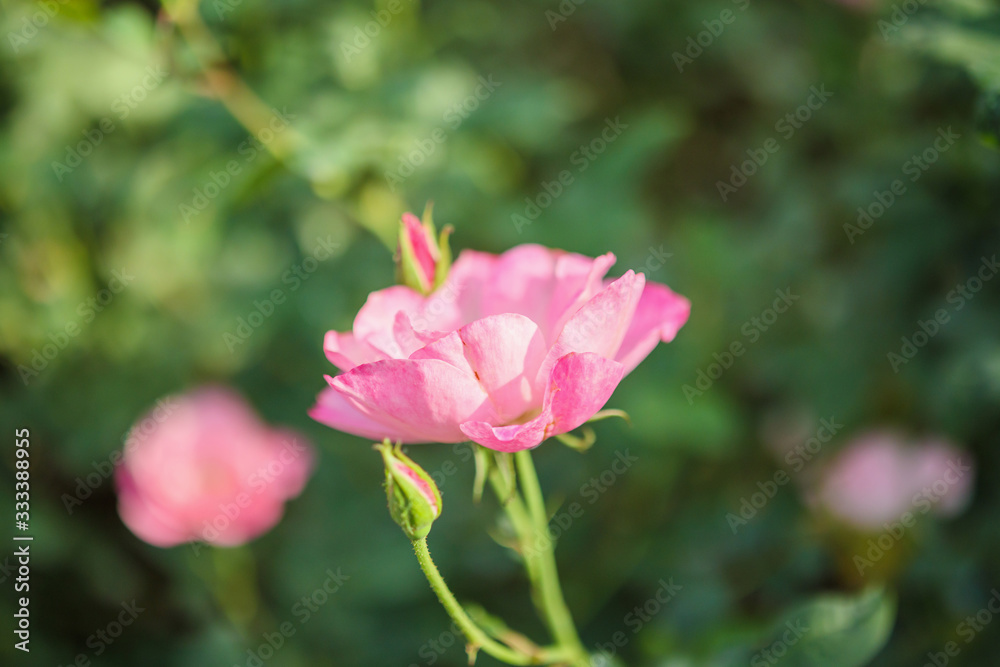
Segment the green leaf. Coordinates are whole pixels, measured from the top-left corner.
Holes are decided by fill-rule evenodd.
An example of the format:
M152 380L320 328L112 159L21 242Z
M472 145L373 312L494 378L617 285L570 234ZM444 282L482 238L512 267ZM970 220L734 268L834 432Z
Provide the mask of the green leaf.
M895 599L882 588L872 588L854 596L840 595L825 595L818 597L786 614L766 636L765 642L759 645L759 650L751 659L751 664L768 664L768 658L780 658L782 667L860 667L868 664L887 642L895 620Z

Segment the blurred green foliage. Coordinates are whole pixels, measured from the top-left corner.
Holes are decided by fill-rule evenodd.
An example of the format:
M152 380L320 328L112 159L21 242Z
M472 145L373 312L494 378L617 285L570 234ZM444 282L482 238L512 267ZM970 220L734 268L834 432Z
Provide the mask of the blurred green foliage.
M840 648L877 651L891 624L892 636L873 664L910 667L959 640L962 665L992 665L1000 646L992 627L965 644L956 627L983 607L1000 579L1000 501L994 481L1000 420L1000 285L990 282L896 373L886 358L1000 247L1000 161L993 149L1000 125L1000 12L986 0L868 4L817 0L728 2L415 2L211 0L173 3L5 2L0 75L0 348L3 424L32 430L33 662L69 665L80 652L95 664L236 665L287 622L294 631L266 665L462 665L466 659L385 506L380 458L364 441L312 424L304 414L331 368L320 350L326 329L347 329L367 293L393 281L390 247L398 215L434 199L436 221L456 226L452 247L500 251L524 241L619 257L616 271L643 268L693 301L691 323L624 381L608 406L629 411L634 428L614 419L597 424L598 443L584 456L551 442L537 453L544 484L554 501L571 501L626 448L640 460L564 531L557 551L568 597L589 648L625 630L624 665L746 664L798 605L827 605L816 627L859 629ZM323 451L315 477L278 527L243 550L156 549L137 540L117 519L112 483L104 481L70 513L62 502L120 446L131 423L160 397L208 381L228 382L243 390L266 419L303 430ZM979 470L974 503L957 521L924 520L866 578L858 578L850 560L867 538L837 531L809 512L790 485L734 536L725 518L781 465L768 448L803 440L830 415L845 425L824 457L858 431L890 423L915 433L943 433L973 451ZM541 638L518 564L481 530L497 507L471 504L472 464L466 450L448 445L411 448L411 454L441 481L445 510L430 537L431 549L456 592ZM634 635L625 620L671 576L684 588ZM747 348L705 393L689 401L682 391L738 340ZM106 651L89 639L134 598L145 611ZM723 202L717 187L772 137L779 147ZM906 190L857 237L845 229L899 178ZM906 168L949 128L960 137L913 181ZM789 135L778 124L808 101L811 85L833 94ZM750 323L786 288L800 298L765 331ZM277 289L287 298L244 341L236 330ZM324 605L305 605L333 572L349 577ZM616 120L622 129L597 155L594 140ZM117 271L134 276L124 290L105 293ZM0 486L12 498L12 447ZM0 612L10 619L12 595L3 595ZM784 664L839 664L813 660L788 657ZM546 200L565 171L559 196ZM9 640L0 655L15 662Z

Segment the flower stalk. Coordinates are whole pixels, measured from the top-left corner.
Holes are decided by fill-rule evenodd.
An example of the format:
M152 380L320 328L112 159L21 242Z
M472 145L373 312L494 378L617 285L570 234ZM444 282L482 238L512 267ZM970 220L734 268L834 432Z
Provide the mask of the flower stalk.
M533 581L549 628L557 644L568 649L573 657L571 664L580 667L589 667L590 659L580 639L561 589L554 553L554 540L548 538L548 517L539 481L530 450L521 450L514 455L519 479L526 498L531 530L527 535L522 533L521 538L526 548L530 549L535 561Z
M547 514L537 474L529 450L514 454L517 477L505 473L502 465L492 466L489 478L495 494L517 535L518 545L532 589L533 599L557 645L567 651L567 664L576 667L590 667L590 659L579 637L561 589L554 554L554 541L549 539ZM527 503L517 488L518 480L523 490ZM507 455L497 454L498 459Z
M449 615L468 640L467 649L471 665L480 650L510 665L541 665L554 664L576 667L590 667L589 658L578 636L560 587L551 540L547 539L547 516L536 472L529 451L520 452L512 457L508 454L495 454L491 464L484 448L480 458L480 476L488 476L491 485L517 533L517 549L522 555L531 586L533 600L555 640L555 646L545 648L538 646L520 634L507 629L499 620L486 621L486 631L456 599L432 559L427 544L427 538L431 525L441 512L441 495L432 478L397 445L386 440L374 446L382 455L385 464L387 497L390 514L411 541L419 564L433 590ZM518 488L518 477L528 501L526 505Z
M512 665L532 665L565 664L570 658L570 652L563 647L557 646L552 648L528 647L519 650L500 643L488 635L473 621L448 587L432 559L427 544L426 537L413 540L414 553L432 589L447 612L469 641L467 649L472 660L480 649L497 659Z

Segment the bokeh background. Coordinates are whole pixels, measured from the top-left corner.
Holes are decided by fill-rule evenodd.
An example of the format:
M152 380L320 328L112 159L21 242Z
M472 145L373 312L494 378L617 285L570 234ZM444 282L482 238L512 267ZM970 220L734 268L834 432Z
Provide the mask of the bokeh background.
M283 621L297 630L265 663L269 665L462 665L466 658L385 506L380 459L365 441L313 424L305 414L331 368L321 350L326 329L347 329L367 293L393 282L392 247L398 215L434 199L436 221L456 227L452 247L495 251L530 241L593 255L615 251L618 271L643 268L693 301L692 318L673 344L661 346L620 387L608 406L628 410L633 426L613 419L596 424L598 443L584 456L552 442L537 452L543 483L554 502L570 502L625 449L639 459L563 532L557 552L568 598L589 648L629 630L621 664L658 666L770 664L759 652L791 611L832 594L844 596L834 616L859 631L892 636L870 664L921 666L953 639L962 649L948 664L994 665L1000 634L988 625L966 645L955 628L985 606L1000 578L996 447L1000 422L1000 281L988 282L913 358L894 369L887 358L1000 248L1000 157L994 147L1000 120L1000 12L987 0L894 3L810 0L729 2L415 1L205 0L201 2L4 2L0 76L0 408L5 431L32 431L33 639L30 657L0 645L5 664L70 665L77 657L107 665L244 665ZM316 473L276 529L242 549L158 549L138 540L118 519L113 484L106 480L70 512L62 499L121 448L129 427L161 397L209 382L236 386L268 421L305 432L320 452ZM964 513L947 521L925 516L875 567L859 577L852 560L871 537L835 524L806 504L808 481L789 483L735 535L725 517L785 465L775 451L806 439L831 416L844 426L809 465L821 466L857 433L889 426L915 438L940 434L970 451L977 463L974 497ZM472 464L464 449L445 445L410 450L442 483L446 508L429 541L453 589L541 640L520 565L482 529L497 516L495 503L471 503ZM625 618L672 578L683 589L633 635ZM747 351L690 402L683 391L737 340ZM770 139L779 147L724 201L717 186ZM289 296L246 340L226 338L276 288ZM350 579L303 623L297 603L339 570ZM110 647L90 641L132 599L144 610ZM898 178L906 189L860 236L847 229ZM752 342L745 330L787 288L800 299ZM833 93L790 132L778 123L809 100L811 86ZM904 172L948 128L959 137L924 170ZM117 270L135 277L99 311L87 302L109 286ZM581 153L611 122L621 129L593 160ZM50 360L34 357L73 322L80 328ZM0 483L5 498L13 498L13 442L8 442ZM836 651L798 664L836 664L855 639L844 634ZM13 613L12 573L5 564L0 616ZM566 169L574 180L550 201L538 195ZM337 245L330 258L307 263L321 242Z

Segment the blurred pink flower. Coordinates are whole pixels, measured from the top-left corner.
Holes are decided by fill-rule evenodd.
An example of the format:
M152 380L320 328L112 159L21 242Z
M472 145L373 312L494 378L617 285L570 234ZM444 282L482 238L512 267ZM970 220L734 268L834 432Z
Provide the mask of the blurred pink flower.
M285 501L301 493L312 467L313 455L309 444L293 432L272 429L260 421L243 399L225 388L205 388L172 399L173 412L151 432L127 440L122 465L115 471L120 515L127 526L139 537L153 545L166 547L193 540L228 546L241 544L271 529L281 518Z
M396 286L372 293L358 314L351 333L328 332L324 346L328 359L345 372L327 379L330 386L321 393L309 415L331 427L374 440L388 438L406 443L474 441L501 452L533 448L547 438L579 427L605 404L623 376L635 368L660 341L670 342L689 316L690 303L663 285L646 282L644 275L630 270L615 280L603 278L616 259L610 252L596 259L536 245L521 245L499 255L464 250L443 285L426 297L406 286Z
M962 511L970 498L974 473L971 458L953 445L944 441L934 440L910 444L892 432L871 432L857 438L843 450L825 471L817 491L816 501L837 518L862 529L881 529L884 523L896 521L907 511L917 516L932 511L941 516L952 516Z

